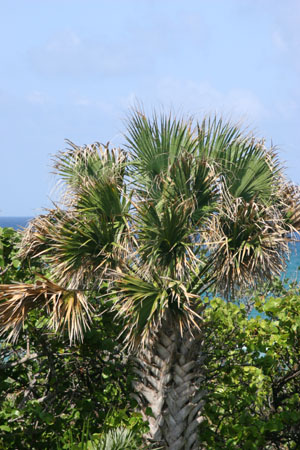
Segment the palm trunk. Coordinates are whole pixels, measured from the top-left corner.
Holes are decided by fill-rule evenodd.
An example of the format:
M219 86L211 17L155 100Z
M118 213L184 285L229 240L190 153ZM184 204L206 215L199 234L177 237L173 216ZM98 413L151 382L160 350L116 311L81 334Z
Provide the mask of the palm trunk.
M145 418L149 421L150 431L147 437L149 441L159 445L164 449L177 450L198 450L200 446L198 435L198 426L202 419L201 414L204 404L205 390L201 389L201 366L204 358L201 354L201 342L190 336L181 337L179 333L163 326L154 340L148 342L147 347L142 350L136 365L136 373L139 379L134 384L135 389L138 394L137 398ZM152 416L146 409L147 407L152 409Z

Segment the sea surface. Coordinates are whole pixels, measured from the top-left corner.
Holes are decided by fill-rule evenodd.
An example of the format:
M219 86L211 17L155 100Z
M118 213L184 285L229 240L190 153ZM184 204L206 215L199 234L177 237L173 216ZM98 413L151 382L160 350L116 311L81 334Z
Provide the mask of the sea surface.
M28 222L34 217L0 217L0 227L4 228L5 227L11 227L15 229L15 230L20 229L21 229L27 226Z
M282 275L289 278L291 281L296 279L300 282L300 270L298 276L298 270L300 267L300 235L299 237L299 241L289 245L291 250L290 259L287 265L286 271ZM21 229L27 226L28 222L33 218L31 217L0 217L0 227L11 227L15 229Z

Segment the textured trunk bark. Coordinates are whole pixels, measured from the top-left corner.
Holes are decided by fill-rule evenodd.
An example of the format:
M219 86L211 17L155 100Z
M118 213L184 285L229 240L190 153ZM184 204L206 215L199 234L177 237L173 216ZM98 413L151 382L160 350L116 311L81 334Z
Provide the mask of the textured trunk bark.
M201 447L198 437L198 426L202 419L201 414L204 404L205 392L201 387L201 366L204 359L201 353L201 341L190 336L181 337L177 331L171 331L169 327L162 327L155 339L148 342L148 346L142 350L136 364L136 374L139 380L134 383L138 401L144 416L149 421L150 431L147 439L164 449L175 450L197 450ZM147 414L147 407L152 409L152 417Z

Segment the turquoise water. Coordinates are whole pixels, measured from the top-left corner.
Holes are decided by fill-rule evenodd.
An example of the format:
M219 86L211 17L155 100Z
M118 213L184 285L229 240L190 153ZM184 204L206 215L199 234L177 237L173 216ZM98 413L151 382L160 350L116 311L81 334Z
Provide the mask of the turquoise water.
M300 280L300 271L298 275L298 268L300 268L300 241L298 242L293 243L295 244L290 244L290 251L291 249L290 259L287 265L287 269L285 273L286 277L290 278L291 281L294 281L296 278L299 282Z
M299 279L300 282L300 273L298 274L298 267L300 266L300 240L298 242L290 245L291 252L290 259L287 265L287 269L284 275L292 280ZM0 227L11 227L15 229L20 229L27 226L29 220L33 217L0 217ZM300 239L300 235L299 238Z

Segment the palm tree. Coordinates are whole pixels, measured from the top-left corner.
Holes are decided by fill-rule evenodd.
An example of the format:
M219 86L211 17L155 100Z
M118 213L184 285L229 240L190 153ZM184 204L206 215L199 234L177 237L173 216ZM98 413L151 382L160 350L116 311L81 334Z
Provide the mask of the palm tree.
M233 301L244 287L255 288L260 282L273 277L283 270L288 253L287 232L292 230L291 202L285 201L288 188L274 149L267 149L264 143L245 133L238 127L214 118L195 123L163 114L147 118L142 112L134 111L128 121L125 151L96 143L90 146L78 147L70 142L69 150L57 154L54 167L65 188L61 203L45 214L34 219L24 233L21 250L22 257L43 256L51 272L51 280L44 279L32 285L0 286L0 314L2 330L12 339L16 338L30 309L44 307L50 318L50 324L56 329L68 328L71 342L77 338L83 339L84 330L90 326L93 312L88 299L92 295L108 302L108 306L123 324L123 341L135 362L136 378L134 385L137 401L150 426L148 440L167 449L178 450L198 449L201 445L197 431L205 398L205 391L202 387L204 353L202 312L206 304L202 297L210 288Z

